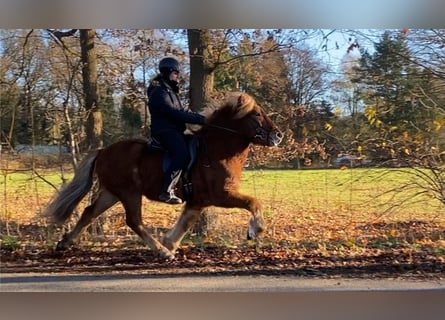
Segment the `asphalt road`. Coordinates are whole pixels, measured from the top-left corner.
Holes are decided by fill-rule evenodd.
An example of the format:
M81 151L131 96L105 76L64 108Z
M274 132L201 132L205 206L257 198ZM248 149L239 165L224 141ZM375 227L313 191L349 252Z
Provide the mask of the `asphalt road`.
M445 279L430 280L382 279L330 279L287 276L193 276L126 274L100 275L74 274L50 274L34 273L18 274L0 274L0 292L118 292L340 292L363 291L402 291L413 292L432 291L445 292Z

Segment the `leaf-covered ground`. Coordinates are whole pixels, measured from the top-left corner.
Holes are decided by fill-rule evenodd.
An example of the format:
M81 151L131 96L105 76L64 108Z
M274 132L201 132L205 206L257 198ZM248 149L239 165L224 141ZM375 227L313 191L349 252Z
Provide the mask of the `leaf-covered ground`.
M97 250L73 249L61 254L50 251L20 252L13 253L2 250L2 273L9 272L38 272L111 273L140 272L146 274L239 274L292 275L326 277L366 277L441 278L445 277L445 266L444 259L426 252L417 252L413 253L405 250L391 250L391 252L382 252L378 250L370 250L362 255L340 256L315 253L301 253L296 251L271 248L253 249L249 248L229 249L214 247L198 248L193 247L180 249L174 261L164 261L145 249L129 249Z
M411 278L418 279L445 278L445 248L441 239L445 236L443 226L414 222L409 225L404 225L405 229L423 230L423 237L438 239L434 241L424 241L424 245L409 244L406 240L382 238L382 234L390 233L395 227L383 225L372 226L376 235L374 242L368 240L366 245L344 241L319 242L307 241L291 241L276 243L265 237L259 245L246 241L240 241L237 245L224 243L216 244L209 241L199 242L189 237L178 251L174 261L166 261L159 258L136 238L126 232L112 236L84 237L80 244L63 253L54 251L53 244L46 241L39 243L38 238L45 230L37 225L20 226L22 239L28 237L28 242L15 243L15 238L4 237L0 251L1 257L1 272L36 272L105 273L135 273L159 275L196 274L236 274L293 275L311 277ZM371 226L365 226L368 233Z

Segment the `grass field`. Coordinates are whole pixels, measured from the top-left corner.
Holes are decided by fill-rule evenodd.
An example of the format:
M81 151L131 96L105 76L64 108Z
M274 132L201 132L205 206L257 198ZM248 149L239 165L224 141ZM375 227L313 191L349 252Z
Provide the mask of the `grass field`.
M390 191L402 187L413 178L409 175L393 169L333 169L329 170L246 170L242 175L241 191L257 197L262 203L268 229L264 237L264 242L279 245L316 246L339 243L357 247L364 247L390 241L405 242L411 245L424 241L437 242L441 245L444 238L445 212L443 205L428 196L412 197L416 190L406 191L402 189L395 192ZM41 212L55 190L62 182L60 174L48 171L37 176L27 173L0 174L0 218L2 225L0 231L3 236L12 234L22 238L31 238L35 241L53 243L60 236L60 232L26 235L26 226L47 226L47 220L41 216ZM230 245L236 245L244 241L249 213L238 209L218 209L212 229L205 240ZM153 226L157 230L164 230L172 225L180 211L181 207L143 201L144 220L148 226ZM123 235L136 241L136 236L126 227L122 207L117 205L99 220L100 230L107 239L115 239ZM90 241L92 236L84 236L83 241ZM195 241L194 237L189 237L187 241ZM86 204L87 200L81 204L81 208ZM68 173L66 178L72 177Z
M381 215L391 215L396 219L413 218L420 214L434 214L440 212L442 204L425 195L417 197L413 195L419 190L403 190L403 186L407 185L414 177L404 172L391 169L340 169L338 170L298 170L260 171L245 171L243 178L242 189L249 193L253 193L261 199L266 200L272 204L278 204L281 209L285 208L289 211L296 210L332 212L331 211L353 214L361 216L363 213L366 220Z

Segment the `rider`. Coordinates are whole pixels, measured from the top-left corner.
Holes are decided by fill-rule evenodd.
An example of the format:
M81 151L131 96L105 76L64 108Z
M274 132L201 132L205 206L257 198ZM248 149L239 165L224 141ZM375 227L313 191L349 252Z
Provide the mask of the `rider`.
M151 116L151 135L156 140L169 152L172 160L169 165L164 174L162 190L159 196L159 200L172 204L177 204L182 203L182 199L176 196L174 192L177 183L181 175L182 170L186 167L189 156L188 148L184 133L186 127L186 123L203 125L205 122L205 117L192 111L181 103L178 93L179 93L178 78L180 70L179 62L174 57L165 57L159 63L159 74L152 80L147 90L149 111Z

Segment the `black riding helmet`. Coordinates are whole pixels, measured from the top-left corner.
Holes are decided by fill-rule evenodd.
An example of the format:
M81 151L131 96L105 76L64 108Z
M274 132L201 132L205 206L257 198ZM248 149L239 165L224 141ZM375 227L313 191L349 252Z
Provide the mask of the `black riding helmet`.
M159 63L159 70L162 75L166 76L170 75L170 73L174 71L179 72L180 70L180 66L178 61L174 58L170 57L165 57L167 58L163 58Z

